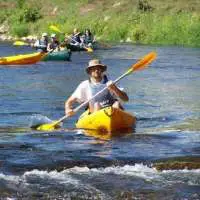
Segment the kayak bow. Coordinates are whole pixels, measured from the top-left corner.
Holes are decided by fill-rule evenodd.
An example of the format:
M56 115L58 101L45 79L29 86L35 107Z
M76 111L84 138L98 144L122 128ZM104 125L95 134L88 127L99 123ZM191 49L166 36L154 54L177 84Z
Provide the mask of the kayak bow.
M96 133L104 135L115 136L121 135L121 134L129 132L133 130L135 126L136 120L135 116L134 116L127 112L123 110L118 108L114 108L110 106L108 107L107 107L92 113L91 114L87 111L84 112L80 117L76 124L76 128L80 129L84 129L90 136L90 130L94 130L95 132Z
M36 52L38 53L35 53L19 55L4 57L0 57L0 65L19 65L34 64L42 59L42 58L45 54L40 52Z

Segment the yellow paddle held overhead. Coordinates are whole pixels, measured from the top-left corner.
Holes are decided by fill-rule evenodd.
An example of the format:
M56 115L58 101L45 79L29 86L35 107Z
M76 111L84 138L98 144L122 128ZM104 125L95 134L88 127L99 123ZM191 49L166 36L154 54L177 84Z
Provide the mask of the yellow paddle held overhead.
M54 25L50 25L49 28L54 31L57 32L62 33L60 34L64 34L65 33L61 31L58 27Z
M149 64L154 60L156 59L157 55L157 53L155 52L151 52L145 56L136 63L131 66L128 70L114 81L113 82L114 84L120 81L120 80L133 72L137 71L142 70L148 67L148 63ZM36 126L33 127L37 130L44 131L51 131L56 129L60 127L60 123L65 119L69 117L70 116L66 115L64 116L58 120L51 123L44 124ZM81 104L73 110L74 112L75 113L83 107L85 106L92 100L97 96L107 89L107 86L98 92L88 100L85 102Z

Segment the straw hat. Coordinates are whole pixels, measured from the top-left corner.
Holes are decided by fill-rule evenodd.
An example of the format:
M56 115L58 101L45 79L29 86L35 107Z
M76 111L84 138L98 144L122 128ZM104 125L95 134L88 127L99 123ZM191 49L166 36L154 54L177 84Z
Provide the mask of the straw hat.
M107 67L107 66L102 64L100 60L96 59L92 59L94 60L90 60L88 65L86 69L86 72L89 73L89 69L93 68L91 67L100 66L101 67L103 72L106 71Z

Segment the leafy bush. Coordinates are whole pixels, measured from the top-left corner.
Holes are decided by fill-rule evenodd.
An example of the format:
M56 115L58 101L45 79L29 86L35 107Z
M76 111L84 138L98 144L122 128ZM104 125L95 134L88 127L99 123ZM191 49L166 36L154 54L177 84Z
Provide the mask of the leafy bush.
M2 23L7 20L8 20L11 15L13 14L13 10L7 9L0 9L0 23Z
M7 16L6 17L6 12L2 10L0 12L0 23L3 23L5 21Z
M28 35L29 33L29 31L28 24L16 24L14 25L13 25L11 30L12 34L18 36L19 37L23 37Z
M25 8L21 16L21 21L28 22L34 22L41 18L42 16L40 13L40 9L35 7L28 7L30 8Z
M21 9L21 7L22 9L25 3L25 0L17 0L17 7Z
M35 22L39 19L43 17L42 16L40 13L40 9L35 7L31 8L26 8L14 10L16 11L12 13L9 18L9 22L12 24L24 23Z

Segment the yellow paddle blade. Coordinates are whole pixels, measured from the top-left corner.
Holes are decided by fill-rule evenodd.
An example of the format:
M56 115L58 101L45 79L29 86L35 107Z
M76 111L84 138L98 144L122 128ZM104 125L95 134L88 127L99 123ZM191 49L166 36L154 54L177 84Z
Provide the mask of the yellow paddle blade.
M57 129L61 127L61 125L56 121L53 122L49 124L44 124L40 125L34 129L41 131L52 131Z
M18 46L29 45L29 44L22 41L15 41L13 44L13 45Z
M56 32L63 33L58 27L54 25L50 25L49 28L54 31Z
M86 50L89 52L93 52L93 49L90 47L86 47Z

